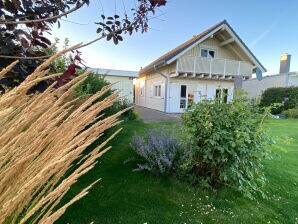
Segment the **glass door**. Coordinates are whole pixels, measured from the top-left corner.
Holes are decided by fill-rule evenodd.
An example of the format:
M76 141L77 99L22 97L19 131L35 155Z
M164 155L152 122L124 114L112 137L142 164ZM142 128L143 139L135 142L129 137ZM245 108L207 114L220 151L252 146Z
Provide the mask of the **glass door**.
M187 108L188 99L187 98L188 94L187 96L187 86L185 85L181 85L180 88L180 109L182 113L184 109Z

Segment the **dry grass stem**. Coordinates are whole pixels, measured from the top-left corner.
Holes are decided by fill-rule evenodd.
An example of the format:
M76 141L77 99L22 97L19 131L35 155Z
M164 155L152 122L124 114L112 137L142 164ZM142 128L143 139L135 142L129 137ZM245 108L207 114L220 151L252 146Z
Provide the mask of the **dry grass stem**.
M114 115L104 118L97 115L118 100L118 91L112 94L99 102L95 101L111 88L111 85L105 87L100 91L89 98L79 106L78 99L73 97L73 89L81 83L87 76L88 72L81 75L60 88L55 88L55 82L44 92L30 95L26 94L29 89L40 81L59 76L60 74L49 75L47 68L53 60L70 50L78 48L78 44L51 57L36 69L34 73L18 86L0 97L0 208L0 223L24 223L28 221L32 223L53 223L65 212L66 208L87 194L89 190L97 181L88 186L70 201L64 205L57 207L63 197L78 178L94 167L97 159L110 149L105 146L116 135L118 131L94 149L87 153L85 149L107 130L119 123L118 117L125 111L118 112ZM9 71L17 62L17 61L0 72L0 77ZM74 171L65 176L71 167L75 167Z

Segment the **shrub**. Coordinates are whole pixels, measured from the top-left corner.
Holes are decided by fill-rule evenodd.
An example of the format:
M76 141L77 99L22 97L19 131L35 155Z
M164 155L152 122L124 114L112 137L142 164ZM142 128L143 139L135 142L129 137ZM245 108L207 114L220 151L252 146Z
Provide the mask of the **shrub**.
M165 127L160 128L156 128L151 130L147 129L145 137L135 134L132 139L131 146L136 153L144 160L144 163L136 165L138 166L135 171L143 170L147 170L165 175L174 174L178 169L180 162L187 156L176 134Z
M186 166L188 172L194 179L196 183L204 183L204 185L213 187L223 185L231 186L251 198L257 192L263 193L261 187L265 182L265 178L262 169L262 159L267 156L266 145L270 142L270 138L265 134L262 128L262 119L248 100L241 96L228 103L222 103L212 100L205 100L199 103L195 104L182 115L182 122L185 142L189 147L191 151L191 159Z
M86 97L95 93L98 91L100 91L103 87L111 84L106 80L104 75L92 74L90 74L86 79L86 80L76 87L74 91L77 96L79 96ZM106 116L109 116L122 110L132 107L132 104L124 99L116 101L112 106L108 108L101 112ZM137 118L136 114L133 109L131 109L126 111L122 114L122 118L124 119L133 120ZM99 99L97 100L101 100L108 96L109 96L115 92L115 91L110 89Z
M288 118L296 118L297 120L298 116L298 108L292 108L294 109L290 109L282 112L282 114Z
M275 114L279 114L284 110L295 108L298 103L298 87L276 87L274 88L270 88L264 91L264 92L261 97L260 105L261 107L265 107L270 106L275 103L281 103L284 104L278 107L272 107L271 113Z

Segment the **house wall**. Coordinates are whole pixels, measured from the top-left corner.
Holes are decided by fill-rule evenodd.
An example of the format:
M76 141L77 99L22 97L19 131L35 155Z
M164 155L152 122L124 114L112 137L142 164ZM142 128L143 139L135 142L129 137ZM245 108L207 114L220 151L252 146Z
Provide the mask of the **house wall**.
M145 85L146 77L141 77L143 78L137 78L135 82L135 104L141 106L145 106Z
M268 76L264 77L261 81L254 79L248 80L243 82L243 89L248 93L248 97L251 98L260 97L265 90L269 88L276 87L286 87L287 79L285 74L280 74L276 75ZM298 73L294 72L295 73L290 73L288 82L288 86L298 86Z
M176 63L171 63L173 64L165 66L158 70L163 74L169 76L169 82L166 95L166 79L159 74L155 72L144 74L136 79L135 84L135 104L157 110L170 113L180 113L184 111L178 109L180 102L180 85L187 85L188 93L193 94L195 103L199 101L201 96L207 98L214 98L216 93L216 88L228 88L230 96L229 94L228 100L232 99L233 95L234 85L233 81L217 80L192 79L190 78L170 78L169 74L176 72ZM157 97L153 96L153 86L161 84L162 97ZM179 85L179 89L173 93L173 87ZM166 105L166 112L165 109L165 100L167 100ZM176 97L172 96L172 94L176 94ZM167 99L164 98L167 94Z
M241 51L237 45L233 44L227 45L223 47L219 47L220 42L215 38L209 38L193 48L184 54L186 56L200 56L200 48L208 46L208 47L213 48L217 51L217 53L216 57L219 58L231 60L240 61L244 61L248 62L250 61L248 57ZM231 48L232 45L237 53L237 55Z
M119 96L122 97L128 101L128 102L133 103L133 95L134 89L133 82L133 78L125 76L117 76L105 75L105 79L109 82L111 83L115 83L112 88L114 90L121 90Z
M162 111L164 111L165 99L165 83L166 79L159 74L152 72L154 73L150 73L143 77L136 80L135 89L135 104L157 110ZM160 97L154 96L154 86L156 85L161 85L161 95ZM165 68L161 70L162 74L164 72L168 72L168 68Z
M168 103L167 112L172 113L180 113L184 110L179 109L180 103L180 89L181 85L187 85L187 90L188 98L193 96L193 101L198 102L202 99L213 99L216 95L216 89L218 88L222 89L227 88L229 93L228 100L231 100L233 97L234 85L233 81L213 80L194 79L188 78L171 78L169 84L169 92L168 99L169 99Z

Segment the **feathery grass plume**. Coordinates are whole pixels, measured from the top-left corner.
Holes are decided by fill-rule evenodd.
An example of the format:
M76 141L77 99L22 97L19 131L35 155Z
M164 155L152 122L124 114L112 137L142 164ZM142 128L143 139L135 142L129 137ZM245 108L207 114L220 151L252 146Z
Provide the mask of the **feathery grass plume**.
M57 76L60 74L48 75L47 66L58 57L70 50L74 49L81 45L76 45L53 56L37 68L35 72L17 87L0 96L0 223L24 223L28 221L32 223L53 223L63 214L67 207L87 194L89 189L97 182L92 183L66 204L56 208L60 201L74 183L84 174L94 167L98 158L110 148L103 148L118 132L113 134L96 148L88 153L84 150L107 130L120 122L118 118L124 110L105 118L99 118L98 114L118 100L118 91L97 103L97 99L105 94L112 86L107 86L77 106L78 99L72 93L74 88L86 78L88 71L77 77L62 87L54 88L55 82L44 92L27 95L27 91L39 81ZM0 72L2 77L14 64ZM65 175L71 167L75 167L74 171L69 174Z

